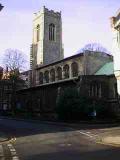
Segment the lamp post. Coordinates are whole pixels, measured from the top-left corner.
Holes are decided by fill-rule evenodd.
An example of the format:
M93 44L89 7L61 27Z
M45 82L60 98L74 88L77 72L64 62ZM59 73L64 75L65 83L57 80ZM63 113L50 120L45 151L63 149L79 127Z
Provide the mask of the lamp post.
M1 3L0 5L0 12L2 10L4 6L3 7Z

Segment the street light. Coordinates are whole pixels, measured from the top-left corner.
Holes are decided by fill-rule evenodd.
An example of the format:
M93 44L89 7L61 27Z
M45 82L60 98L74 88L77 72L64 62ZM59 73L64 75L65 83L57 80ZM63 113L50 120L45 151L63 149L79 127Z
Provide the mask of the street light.
M2 10L4 6L3 7L1 3L0 5L0 12Z

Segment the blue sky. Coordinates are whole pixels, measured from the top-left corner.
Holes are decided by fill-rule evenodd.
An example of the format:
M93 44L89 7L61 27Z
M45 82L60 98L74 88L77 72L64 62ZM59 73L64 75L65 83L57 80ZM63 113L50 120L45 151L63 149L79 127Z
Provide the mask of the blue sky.
M111 51L112 45L112 34L110 26L110 17L115 15L115 14L120 7L120 0L0 0L0 2L5 6L0 15L0 55L2 55L6 49L11 48L19 49L25 53L23 54L30 55L30 46L32 42L32 24L33 14L41 9L41 7L45 5L47 8L52 9L56 11L62 11L63 33L63 37L64 51L65 57L75 54L78 50L88 43L95 42L100 43L109 50Z

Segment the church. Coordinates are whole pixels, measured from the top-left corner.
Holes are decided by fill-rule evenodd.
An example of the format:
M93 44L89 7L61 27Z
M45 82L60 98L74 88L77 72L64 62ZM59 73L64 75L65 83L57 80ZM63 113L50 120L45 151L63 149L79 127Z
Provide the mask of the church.
M31 69L29 78L30 84L30 88L24 89L17 91L18 98L17 101L20 105L26 112L31 111L35 115L44 116L51 116L55 114L56 100L60 90L69 87L78 87L82 95L89 97L97 101L103 100L110 105L117 105L118 101L117 100L118 95L117 94L117 88L116 79L114 75L113 64L113 58L110 54L98 51L92 51L86 50L70 57L64 58L64 51L62 41L62 25L61 12L57 12L48 9L44 6L39 12L34 14L33 25L33 35L31 48L30 55L30 65Z

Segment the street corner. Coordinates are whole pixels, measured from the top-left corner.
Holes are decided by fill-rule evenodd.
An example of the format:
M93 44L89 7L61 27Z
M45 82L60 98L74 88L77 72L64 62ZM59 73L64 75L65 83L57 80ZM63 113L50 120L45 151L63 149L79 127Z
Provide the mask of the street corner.
M120 136L107 136L109 137L105 137L98 139L98 141L97 142L102 144L109 145L115 147L120 147Z

